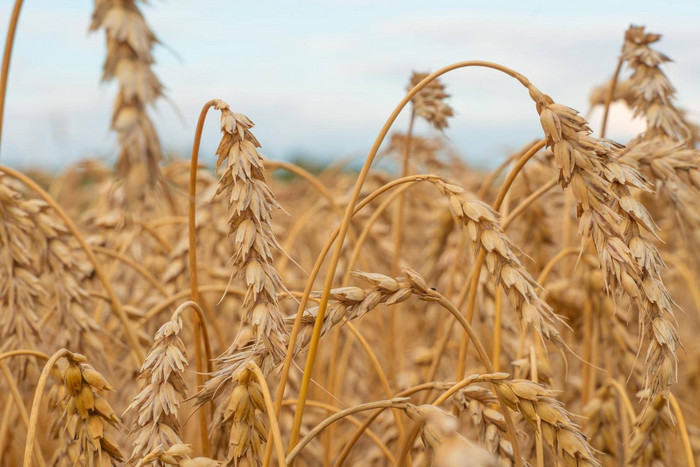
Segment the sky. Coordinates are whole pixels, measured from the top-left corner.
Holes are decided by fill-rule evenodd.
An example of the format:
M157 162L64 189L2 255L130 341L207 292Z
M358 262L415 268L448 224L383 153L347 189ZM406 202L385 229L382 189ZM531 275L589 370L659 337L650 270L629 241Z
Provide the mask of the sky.
M614 70L626 28L631 24L645 24L648 30L664 34L656 47L675 60L664 69L678 91L679 105L700 121L700 54L700 1L690 1L463 1L402 1L386 0L262 1L153 0L140 4L146 19L162 43L155 48L156 71L168 94L150 111L166 152L185 155L190 151L196 120L202 105L211 98L221 98L255 122L254 132L262 145L262 153L272 159L288 159L302 156L323 161L345 156L363 160L387 117L403 96L411 71L431 71L454 62L477 59L497 62L519 71L557 101L587 113L590 88L608 79ZM87 33L94 2L83 0L24 0L10 70L0 162L15 167L57 169L91 156L112 162L117 150L116 137L108 128L117 85L100 82L105 49L103 32ZM456 114L444 134L466 160L481 166L493 165L541 133L538 117L525 89L512 79L495 71L470 68L449 73L444 79ZM608 136L623 142L643 127L623 105L613 107ZM211 163L219 139L218 118L212 113L205 128L200 159ZM0 35L4 40L13 0L0 0ZM408 119L405 111L393 126L396 131L405 131ZM600 111L590 115L594 131L600 122ZM418 125L417 133L432 134L426 125Z

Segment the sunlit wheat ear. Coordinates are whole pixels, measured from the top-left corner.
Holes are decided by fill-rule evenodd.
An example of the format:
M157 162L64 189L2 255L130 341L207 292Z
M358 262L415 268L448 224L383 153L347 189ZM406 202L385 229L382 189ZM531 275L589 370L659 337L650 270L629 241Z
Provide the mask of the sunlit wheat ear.
M232 277L245 279L247 290L243 303L242 324L251 324L274 359L281 362L286 351L285 341L287 333L276 295L285 290L282 281L273 264L273 251L281 249L272 230L271 212L280 207L266 182L262 158L258 152L260 144L250 131L254 124L244 115L231 112L227 104L218 100L214 107L221 111L221 124L222 138L217 150L218 158L216 168L221 173L216 196L225 199L228 204L229 239L233 242Z
M503 286L524 327L532 326L538 334L563 348L565 344L554 324L561 321L548 304L538 296L537 290L541 288L527 271L517 256L519 250L504 233L498 220L498 214L486 204L476 199L470 198L462 187L446 183L436 177L429 180L448 198L450 210L457 225L464 228L475 250L482 248L486 254L486 264L496 283Z
M470 465L489 467L498 467L498 459L481 446L471 442L459 433L459 422L456 417L433 405L425 405L417 406L410 404L406 410L406 414L412 419L421 423L421 437L426 448L430 452L432 461L431 465L441 467L455 467L463 464L468 458Z
M499 395L511 409L519 412L523 417L535 430L540 426L544 441L551 447L557 457L563 460L565 465L588 466L600 466L592 448L578 426L571 421L570 414L565 410L564 405L555 398L555 393L534 382L527 380L501 380L495 382L495 388Z
M146 187L163 180L158 163L162 157L162 149L152 121L146 110L163 92L163 87L151 68L154 62L151 50L157 39L146 23L134 0L95 0L95 8L93 12L90 30L105 29L107 49L103 78L104 81L117 80L120 89L114 104L111 127L117 133L120 149L116 167L119 176L125 180L127 198L140 198Z
M78 459L83 465L92 466L106 466L117 465L125 459L117 446L117 441L110 432L111 427L120 427L120 422L110 405L100 394L104 390L113 390L101 374L86 363L87 359L79 354L71 354L67 356L68 364L63 376L65 392L64 405L64 413L65 427L71 438L77 441L79 448L79 455Z
M651 242L641 234L645 231L654 234L655 226L647 211L631 194L630 189L647 190L644 179L637 171L615 159L619 145L592 137L588 123L573 109L553 102L551 98L531 86L530 95L536 104L548 145L554 153L562 186L570 188L576 200L579 219L579 231L583 250L588 238L592 239L605 275L605 285L624 293L640 308L640 335L648 341L645 385L655 394L667 392L676 377L677 349L681 343L671 320L673 316L672 301L659 273L662 263L659 253Z
M445 92L445 86L441 83L439 79L434 79L413 97L411 101L416 115L428 121L432 126L441 131L448 127L448 119L454 115L453 110L444 100L451 96ZM429 75L428 73L413 72L407 90L409 91Z
M181 438L181 428L177 418L180 401L187 397L187 388L183 375L187 362L185 345L179 335L182 328L182 320L178 315L162 326L155 335L154 342L141 369L138 381L140 391L133 399L126 412L135 418L134 427L131 432L133 439L133 451L126 465L137 465L149 456L154 458L152 462L156 465L163 465L162 456L167 456L166 452L175 446L184 444ZM153 457L160 452L162 457Z

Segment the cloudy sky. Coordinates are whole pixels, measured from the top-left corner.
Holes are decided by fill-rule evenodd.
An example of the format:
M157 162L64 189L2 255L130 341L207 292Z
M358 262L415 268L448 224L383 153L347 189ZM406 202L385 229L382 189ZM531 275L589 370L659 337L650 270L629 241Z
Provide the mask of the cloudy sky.
M382 0L266 1L153 0L143 7L146 18L163 44L156 49L156 72L167 88L167 97L151 111L165 148L171 152L188 153L199 109L209 98L221 97L256 123L255 133L269 158L288 158L302 155L322 159L350 156L364 157L387 116L402 97L411 70L431 71L452 62L474 59L496 61L518 70L554 99L587 113L589 89L612 75L627 25L642 24L664 36L658 47L676 61L665 70L678 89L679 103L700 121L700 54L700 1L492 1L404 1ZM115 136L108 130L115 85L99 83L105 50L102 33L87 34L93 3L87 0L27 0L22 11L11 67L0 163L22 167L57 168L86 157L112 158L116 150ZM445 134L467 159L480 164L493 164L525 142L541 134L534 108L524 89L513 80L490 70L467 69L454 72L445 78L457 114ZM639 128L624 108L614 108L610 136L623 140ZM210 118L202 146L202 157L212 153L218 141L216 118ZM13 0L0 0L0 24L7 25ZM396 124L399 130L406 128L405 114ZM594 112L591 117L594 129L601 115Z

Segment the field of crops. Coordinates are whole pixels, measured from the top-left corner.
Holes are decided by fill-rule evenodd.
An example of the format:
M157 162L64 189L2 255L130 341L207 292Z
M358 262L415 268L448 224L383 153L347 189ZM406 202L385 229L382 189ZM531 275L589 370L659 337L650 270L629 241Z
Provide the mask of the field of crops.
M364 163L331 162L316 170L264 157L265 141L257 141L253 121L220 99L203 102L189 160L165 159L150 106L164 95L162 80L154 74L152 50L157 41L135 0L96 0L91 28L107 37L104 79L118 83L111 128L118 137L119 153L114 168L89 159L57 173L21 172L0 164L0 466L254 466L271 465L528 466L693 466L700 457L700 345L695 333L700 331L700 160L698 127L687 118L664 71L670 65L659 36L638 25L622 31L618 66L609 81L590 91L590 109L603 109L602 132L594 135L583 115L546 95L547 83L535 83L503 64L470 60L407 76L406 95L385 123ZM472 66L507 75L532 103L532 115L543 128L516 153L498 155L502 165L491 171L474 170L443 137L455 111L442 79L447 72ZM625 103L647 127L628 142L604 139L612 102ZM0 133L12 47L21 1L17 2L8 30L0 86ZM199 151L200 141L219 139L216 155ZM203 131L205 118L220 119L219 135ZM419 120L434 128L434 136L413 134ZM392 125L400 111L410 115L407 129Z

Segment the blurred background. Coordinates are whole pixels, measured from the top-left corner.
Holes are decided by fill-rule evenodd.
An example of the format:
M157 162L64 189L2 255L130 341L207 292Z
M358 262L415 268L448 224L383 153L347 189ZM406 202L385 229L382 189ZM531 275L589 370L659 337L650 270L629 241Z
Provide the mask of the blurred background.
M256 1L154 0L143 6L144 15L162 43L155 48L156 73L166 87L167 96L151 111L166 154L188 155L199 109L208 99L218 97L228 101L234 111L245 113L257 124L254 132L262 144L262 153L273 159L303 159L320 163L340 157L364 158L386 117L403 96L411 71L431 71L456 61L476 59L494 61L518 70L554 99L588 114L590 90L612 76L628 24L641 24L664 37L656 47L674 60L665 70L678 90L678 103L696 123L700 118L699 1L572 2L568 1L513 2L352 0L316 1ZM27 0L22 9L10 71L0 163L20 168L58 169L89 156L112 161L117 149L115 136L109 129L112 103L116 93L116 83L100 84L105 48L103 32L88 34L92 2L85 0ZM494 166L510 152L541 134L540 122L524 87L496 71L469 69L453 72L444 78L456 115L444 133L461 156L478 166ZM612 107L608 137L624 140L642 128L622 103ZM218 139L218 118L210 116L202 143L202 159L211 164ZM1 37L4 41L13 0L0 0ZM403 114L393 129L405 132L408 116ZM600 122L601 111L589 115L594 130ZM417 133L430 134L429 128L418 126Z

